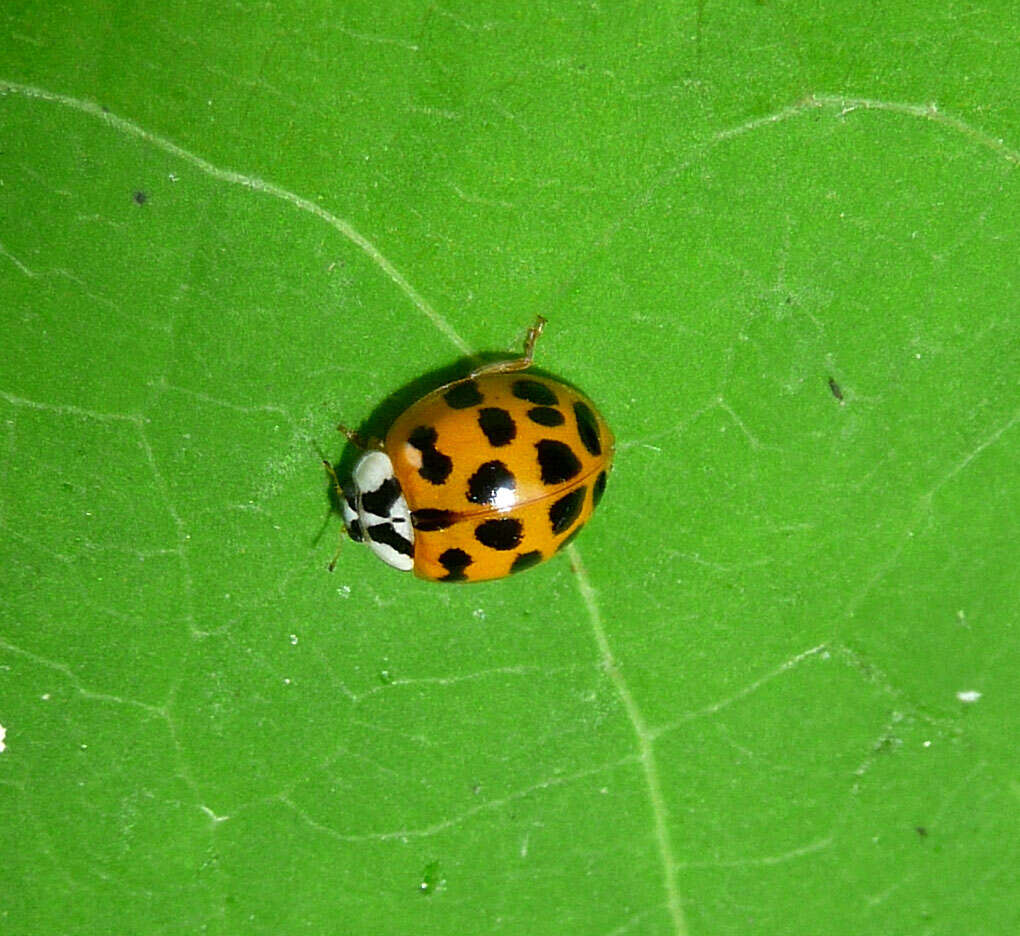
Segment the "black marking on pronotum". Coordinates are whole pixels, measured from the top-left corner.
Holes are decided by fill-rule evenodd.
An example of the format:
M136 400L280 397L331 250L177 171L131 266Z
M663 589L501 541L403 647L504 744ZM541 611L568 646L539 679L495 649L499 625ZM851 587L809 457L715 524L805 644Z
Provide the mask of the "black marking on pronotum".
M448 510L432 508L422 508L411 513L413 527L418 530L428 532L446 529L456 521L457 515L453 512Z
M456 548L451 548L444 551L438 558L439 562L447 571L447 575L443 576L441 580L446 581L465 581L467 577L464 571L473 561L470 555L462 549Z
M510 573L515 573L523 571L537 564L542 561L543 557L541 552L537 550L533 550L516 556L510 568Z
M413 544L394 529L391 523L383 523L370 525L365 532L372 542L389 546L397 552L406 556L413 556Z
M514 476L503 462L496 460L483 463L470 478L468 484L467 499L473 503L489 505L493 504L500 507L508 507L512 505L504 501L509 499L502 497L500 492L505 491L513 492L516 488L516 480Z
M558 400L552 389L544 383L529 379L520 379L513 382L512 392L515 397L543 406L555 406Z
M347 514L344 514L344 521L349 537L356 542L361 542L365 539L360 521L357 517L358 511L357 501L355 492L345 487L341 487L341 491L344 503L347 509L352 516L348 523Z
M573 407L577 422L578 432L581 440L586 449L594 456L600 455L602 450L599 435L598 423L592 410L582 401L576 401Z
M496 550L506 551L516 548L520 543L523 536L523 527L519 520L513 518L487 519L475 529L475 538L484 545Z
M584 527L584 524L580 524L573 530L561 541L557 547L557 552L563 549L574 540Z
M527 414L532 421L540 425L548 427L552 427L561 425L565 422L565 418L560 410L545 406L531 408Z
M561 534L575 521L581 510L586 492L586 488L581 486L555 501L548 510L553 534Z
M536 443L542 481L549 485L562 483L571 479L579 473L582 466L570 447L561 441L545 439Z
M401 494L401 489L398 481L393 477L389 477L381 483L375 491L361 493L361 501L363 510L378 517L385 517L389 516L391 509Z
M607 478L606 472L602 471L594 483L592 491L592 498L593 508L598 505L603 495L606 486Z
M470 379L457 383L443 394L444 399L449 406L454 409L464 409L477 405L483 401L483 397L476 383Z
M492 446L497 447L506 445L516 437L516 426L512 417L505 409L489 407L480 409L478 417L479 426Z
M452 469L452 459L436 449L435 444L438 436L434 427L428 426L419 426L412 431L408 438L409 444L418 450L422 456L422 465L418 470L421 477L435 485L443 484L448 478Z

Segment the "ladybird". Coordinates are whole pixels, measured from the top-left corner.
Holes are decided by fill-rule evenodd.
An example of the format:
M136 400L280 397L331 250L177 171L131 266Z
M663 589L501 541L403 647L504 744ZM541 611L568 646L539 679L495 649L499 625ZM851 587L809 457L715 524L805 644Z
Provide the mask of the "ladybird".
M590 399L557 379L523 373L532 365L535 344L546 322L541 316L527 334L523 357L493 362L420 398L395 419L382 441L364 444L354 432L339 427L355 445L365 449L345 485L334 479L341 502L346 532L391 566L428 580L451 582L492 580L523 571L549 559L580 531L602 498L614 453L614 436Z

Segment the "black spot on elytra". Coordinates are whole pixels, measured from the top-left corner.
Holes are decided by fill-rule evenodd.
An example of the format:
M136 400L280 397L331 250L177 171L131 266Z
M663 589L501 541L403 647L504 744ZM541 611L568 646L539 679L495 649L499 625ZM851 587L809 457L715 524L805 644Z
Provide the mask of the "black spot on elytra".
M435 428L430 426L419 426L412 431L407 441L422 454L422 465L418 470L421 477L435 485L443 484L448 478L452 469L452 461L450 457L437 450L435 446L438 437Z
M576 401L573 407L577 422L578 432L581 440L586 449L594 456L600 455L602 450L599 435L598 423L592 410L582 401Z
M456 548L451 548L444 551L438 558L441 565L447 570L447 574L440 580L447 581L465 581L467 577L464 571L473 561L470 555L462 549Z
M406 556L413 556L413 544L394 529L391 523L371 524L365 532L372 542L390 546L397 552Z
M552 389L547 385L531 379L520 379L513 382L512 392L515 397L543 406L554 406L559 402Z
M581 469L581 464L569 446L560 441L544 439L536 443L542 481L549 485L562 483L569 480L578 474Z
M606 471L600 473L593 486L592 495L593 508L598 505L603 495L606 486L607 478Z
M481 408L478 418L479 425L491 445L495 447L505 446L516 437L516 426L509 412L502 408Z
M428 532L445 529L452 525L457 519L456 514L449 510L430 508L423 508L412 512L412 523L415 529Z
M572 531L561 541L557 547L557 552L563 549L574 540L584 527L582 523Z
M481 465L468 481L467 499L473 503L509 507L509 499L500 493L506 491L514 492L516 488L516 479L503 462L494 459Z
M543 558L542 553L537 550L518 555L514 560L510 568L510 573L515 573L523 571L541 562Z
M420 451L433 448L438 437L436 430L432 427L423 425L415 428L409 435L408 440L411 445Z
M534 422L540 425L548 427L552 427L561 425L565 422L565 418L559 410L550 407L543 406L533 408L527 412L528 417Z
M401 494L401 488L396 478L390 477L385 480L376 490L361 494L362 508L369 513L379 517L388 517L391 509Z
M586 488L582 486L567 494L553 503L550 508L549 515L553 534L559 534L565 531L576 519L581 510L586 492Z
M510 550L516 548L520 543L523 536L523 529L520 521L512 518L490 519L480 524L475 530L475 538L484 545L496 550Z
M482 403L483 397L476 383L472 380L465 380L454 385L442 395L449 406L454 409L465 409Z

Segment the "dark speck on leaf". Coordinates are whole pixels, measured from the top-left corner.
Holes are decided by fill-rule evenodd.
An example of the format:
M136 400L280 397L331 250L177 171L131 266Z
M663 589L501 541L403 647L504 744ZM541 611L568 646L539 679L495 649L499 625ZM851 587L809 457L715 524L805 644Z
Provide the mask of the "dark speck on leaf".
M828 379L828 386L833 396L842 404L844 401L844 397L841 389L838 383L830 376Z
M143 191L139 190L134 193L133 198L136 204L143 205L147 202L148 198L147 194Z

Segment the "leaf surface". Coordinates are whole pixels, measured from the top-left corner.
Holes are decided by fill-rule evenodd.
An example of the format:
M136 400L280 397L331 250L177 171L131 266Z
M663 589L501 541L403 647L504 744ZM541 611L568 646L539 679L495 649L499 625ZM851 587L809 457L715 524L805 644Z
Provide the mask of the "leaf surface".
M5 933L479 933L578 934L1005 933L1017 930L1016 684L1018 112L1019 42L1009 6L812 5L384 4L235 5L213 15L200 3L112 3L87 8L23 4L5 11L0 63L0 255L3 581L0 603L0 767ZM478 353L511 352L538 313L550 318L536 360L595 399L618 437L617 463L600 511L568 554L509 581L449 588L404 577L348 543L332 576L325 571L339 528L318 452L341 459L337 422L379 429L387 398Z

